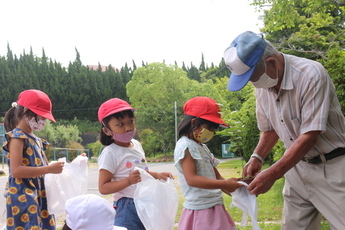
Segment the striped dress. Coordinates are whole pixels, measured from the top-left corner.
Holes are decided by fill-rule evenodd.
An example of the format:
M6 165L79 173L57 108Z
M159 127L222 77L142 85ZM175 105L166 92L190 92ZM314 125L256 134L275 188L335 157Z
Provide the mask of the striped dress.
M197 174L201 176L216 180L217 179L214 171L214 167L218 165L220 161L216 159L205 144L201 145L183 135L178 141L175 148L174 155L175 165L177 169L182 191L185 199L183 206L188 209L194 210L198 210L210 208L215 206L219 204L223 206L223 194L221 189L205 189L194 187L188 185L184 176L183 171L181 165L181 159L183 159L185 154L185 150L188 149L191 155L195 159L197 170Z

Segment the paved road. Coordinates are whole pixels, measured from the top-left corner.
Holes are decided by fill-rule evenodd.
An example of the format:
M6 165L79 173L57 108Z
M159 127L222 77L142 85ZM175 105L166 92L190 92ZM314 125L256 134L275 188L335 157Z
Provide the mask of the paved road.
M88 193L92 193L94 194L101 195L98 191L98 168L96 167L89 167L88 184ZM6 217L5 208L5 199L3 195L4 188L7 181L7 176L2 176L0 178L0 230L3 225L4 225ZM150 163L148 164L149 168L151 171L160 172L170 172L174 175L177 175L177 171L172 162L166 162L164 163ZM4 170L6 173L6 175L8 175L8 169L5 165ZM2 166L0 166L0 169L2 169Z

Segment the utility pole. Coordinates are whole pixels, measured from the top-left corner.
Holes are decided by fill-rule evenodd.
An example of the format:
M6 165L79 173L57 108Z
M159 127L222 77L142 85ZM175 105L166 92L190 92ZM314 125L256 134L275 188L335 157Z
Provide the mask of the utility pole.
M175 120L175 143L177 143L177 103L175 100L174 105Z

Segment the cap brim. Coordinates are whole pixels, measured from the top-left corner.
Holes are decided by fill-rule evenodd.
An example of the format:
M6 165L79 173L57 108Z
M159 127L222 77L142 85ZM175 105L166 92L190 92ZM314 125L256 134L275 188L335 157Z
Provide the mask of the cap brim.
M224 123L223 123L219 125L221 128L229 128L230 126Z
M128 106L127 107L115 108L107 112L106 114L102 115L102 117L98 117L99 122L102 123L103 119L113 114L127 110L132 110L133 112L137 110L136 109L132 107Z
M41 117L43 117L52 121L52 122L56 122L56 121L52 114L47 114L43 116Z
M56 121L51 113L44 112L39 110L34 109L30 109L31 111L38 115L43 117L44 118L48 119L54 122L56 122Z
M221 118L216 118L212 116L201 116L199 117L208 121L213 122L217 124L220 124L218 125L222 128L229 128L229 124L228 126Z
M228 90L233 91L237 91L241 89L247 84L251 77L253 72L254 72L255 68L252 68L245 73L241 75L236 75L232 73L231 74L229 79L228 84L227 86Z

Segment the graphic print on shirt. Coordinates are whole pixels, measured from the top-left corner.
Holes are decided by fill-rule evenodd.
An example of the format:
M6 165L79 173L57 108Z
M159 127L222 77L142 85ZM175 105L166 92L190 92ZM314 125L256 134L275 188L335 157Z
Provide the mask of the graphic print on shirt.
M128 168L133 168L137 166L144 169L144 170L148 170L148 169L145 158L140 159L142 160L136 159L132 160L134 161L127 160L125 164L125 167ZM138 165L145 165L145 167L141 167Z

